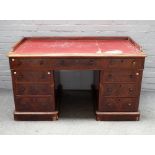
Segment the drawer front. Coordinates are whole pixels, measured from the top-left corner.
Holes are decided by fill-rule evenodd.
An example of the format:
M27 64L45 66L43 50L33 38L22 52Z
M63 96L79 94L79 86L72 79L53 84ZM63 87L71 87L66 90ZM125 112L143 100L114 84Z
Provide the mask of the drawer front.
M16 111L25 112L50 112L55 110L55 106L54 99L53 97L15 97L15 105Z
M101 75L100 76L102 84L104 82L137 82L141 80L142 75L142 71L140 70L136 71L132 70L107 70L109 71L104 70L106 71L101 71L100 73Z
M100 84L100 93L104 96L111 96L115 97L113 96L120 97L133 97L138 95L138 89L136 84Z
M10 58L10 68L13 69L32 69L30 70L38 68L39 69L73 69L100 69L104 68L104 59L79 58L56 58L58 59L54 58Z
M77 59L73 58L75 59L53 59L51 60L52 64L52 66L59 69L59 68L62 69L72 69L76 68L74 69L78 68L81 69L79 68L83 69L81 68L86 67L86 69L92 68L96 68L96 66L99 66L100 62L99 60L93 59Z
M52 95L53 93L53 87L55 86L48 84L40 84L36 83L38 84L16 84L15 87L15 94L18 95Z
M98 111L109 112L133 112L138 111L138 102L136 98L104 98L103 96L102 101L100 101L98 109L100 110Z
M31 69L35 68L44 69L48 67L50 67L50 59L46 58L10 58L10 68L13 69Z
M50 71L26 71L16 70L18 71L13 70L12 72L12 76L13 76L16 82L51 82L49 81L53 80L53 73Z
M107 59L106 59L105 63L107 68L127 68L131 69L138 68L143 69L144 67L144 59L136 58L138 59L130 58L109 58Z

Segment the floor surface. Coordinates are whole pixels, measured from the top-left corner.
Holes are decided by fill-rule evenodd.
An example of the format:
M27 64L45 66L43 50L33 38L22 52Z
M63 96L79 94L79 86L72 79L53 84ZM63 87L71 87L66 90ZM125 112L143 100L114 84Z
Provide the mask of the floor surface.
M106 122L96 121L94 115L92 99L91 95L87 92L88 93L72 93L66 92L63 100L64 102L60 104L61 113L60 117L58 121L14 121L13 118L14 104L12 92L11 90L0 89L0 134L18 135L29 134L82 134L89 135L93 134L97 135L101 134L106 135L111 135L142 134L155 134L155 92L151 91L146 92L142 91L141 95L140 104L141 117L140 121L110 121Z

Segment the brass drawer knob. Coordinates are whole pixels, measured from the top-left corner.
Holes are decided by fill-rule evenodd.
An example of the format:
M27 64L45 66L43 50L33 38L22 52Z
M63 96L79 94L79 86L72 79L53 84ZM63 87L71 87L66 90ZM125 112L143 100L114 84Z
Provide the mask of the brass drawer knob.
M48 72L48 76L49 75L52 73Z
M13 73L16 74L16 72Z
M138 76L139 74L137 71L136 75Z
M12 61L15 61L15 59L12 59Z

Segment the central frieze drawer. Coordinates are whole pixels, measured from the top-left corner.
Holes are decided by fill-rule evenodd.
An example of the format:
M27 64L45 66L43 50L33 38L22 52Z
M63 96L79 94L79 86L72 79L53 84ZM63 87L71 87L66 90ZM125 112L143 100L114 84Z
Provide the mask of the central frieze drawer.
M68 59L64 58L65 59L53 59L51 60L52 66L54 66L56 68L66 68L66 69L70 68L74 68L81 67L81 68L86 67L86 69L88 69L94 67L94 68L98 66L101 66L99 65L103 62L101 60L93 59L78 59L80 58L74 59L76 58L72 59Z

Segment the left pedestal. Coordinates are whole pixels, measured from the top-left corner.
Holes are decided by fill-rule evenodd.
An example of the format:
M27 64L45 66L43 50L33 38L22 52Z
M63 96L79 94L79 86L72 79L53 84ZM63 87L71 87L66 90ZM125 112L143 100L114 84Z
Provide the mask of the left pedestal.
M24 58L26 59L14 58L10 58L10 63L12 76L13 86L14 98L15 106L14 119L17 120L30 120L28 121L34 120L38 121L47 120L57 120L58 118L58 111L56 110L55 99L55 95L54 78L53 71L50 70L50 68L46 67L46 60L38 59L32 59Z

